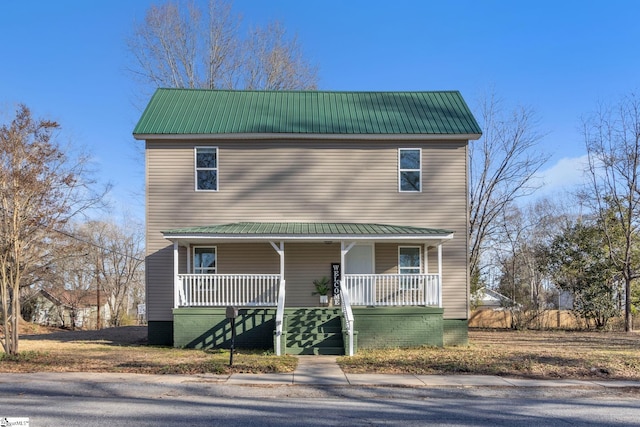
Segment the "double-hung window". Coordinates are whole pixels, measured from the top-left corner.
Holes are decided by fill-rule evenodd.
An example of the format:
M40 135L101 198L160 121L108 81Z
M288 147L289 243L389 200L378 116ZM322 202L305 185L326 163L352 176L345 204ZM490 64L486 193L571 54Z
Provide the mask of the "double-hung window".
M401 246L399 249L399 253L398 268L400 275L420 274L422 270L421 261L421 250L419 246L409 246L405 247ZM400 277L400 289L406 290L419 289L421 286L421 277Z
M398 170L399 192L421 192L421 149L416 149L400 148L398 156Z
M195 172L196 190L203 191L218 191L218 147L195 147Z
M216 274L217 268L217 264L216 247L193 247L193 273L198 274Z

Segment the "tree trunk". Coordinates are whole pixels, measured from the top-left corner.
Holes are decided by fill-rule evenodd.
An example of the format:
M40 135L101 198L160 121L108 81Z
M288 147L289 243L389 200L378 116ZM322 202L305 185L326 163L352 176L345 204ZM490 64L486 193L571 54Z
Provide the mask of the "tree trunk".
M631 307L631 281L629 278L625 278L625 332L633 332L633 319Z

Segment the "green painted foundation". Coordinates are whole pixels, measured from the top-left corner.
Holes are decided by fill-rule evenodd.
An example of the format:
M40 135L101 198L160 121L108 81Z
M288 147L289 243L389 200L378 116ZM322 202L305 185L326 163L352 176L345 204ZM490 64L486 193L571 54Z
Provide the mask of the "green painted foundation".
M219 308L179 308L173 310L174 322L173 345L177 347L207 349L220 348L230 348L232 336L231 322L226 317L226 307ZM264 349L273 349L273 333L275 329L276 310L269 308L252 308L248 309L240 308L235 323L236 334L235 347L241 348Z
M358 333L357 338L357 347L361 349L370 348L381 348L408 347L424 345L443 346L443 309L428 307L352 307L355 321L355 329Z
M468 319L445 319L443 322L443 328L444 346L464 346L468 345Z
M353 307L355 323L354 349L408 347L427 345L435 346L466 345L468 341L467 320L443 320L443 309L428 307ZM181 308L173 310L174 322L149 322L149 343L156 345L171 345L178 347L207 349L218 348L229 348L231 344L231 323L226 317L226 307L214 308ZM343 354L349 343L340 318L341 314L337 309L287 308L285 314L283 334L280 338L283 351L289 354ZM276 308L241 309L236 322L236 347L274 350L276 345L275 328ZM174 338L171 343L166 337Z
M174 321L149 321L147 326L148 340L149 345L158 346L173 346L173 329Z

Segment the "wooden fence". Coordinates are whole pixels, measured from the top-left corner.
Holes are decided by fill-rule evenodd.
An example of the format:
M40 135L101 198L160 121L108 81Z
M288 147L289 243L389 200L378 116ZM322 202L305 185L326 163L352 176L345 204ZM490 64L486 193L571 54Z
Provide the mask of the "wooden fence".
M539 313L537 315L531 314L527 316L527 328L532 329L551 329L580 330L587 329L591 325L587 325L584 319L576 316L572 311L566 310L547 310ZM511 328L514 321L514 317L510 311L505 310L479 309L471 312L469 323L469 327L482 328ZM622 331L624 323L623 318L615 318L610 320L609 326L613 329ZM634 319L634 330L640 329L640 316ZM519 322L516 318L515 322Z

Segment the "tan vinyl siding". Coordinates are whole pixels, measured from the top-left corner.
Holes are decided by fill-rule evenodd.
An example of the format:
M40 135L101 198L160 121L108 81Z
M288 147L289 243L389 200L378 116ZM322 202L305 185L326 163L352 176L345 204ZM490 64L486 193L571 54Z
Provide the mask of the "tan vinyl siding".
M319 306L319 296L311 294L314 290L313 281L324 276L331 277L331 263L340 263L340 243L286 243L285 248L286 306L291 307Z
M280 257L274 249L269 243L235 244L222 243L214 245L217 247L218 274L280 274Z
M445 318L467 318L466 239L466 141L410 141L396 142L348 140L339 141L147 141L147 171L148 287L148 320L171 320L172 292L172 244L162 237L161 231L181 227L248 221L280 221L366 222L448 229L455 231L455 238L443 245L444 297ZM287 304L305 304L311 300L311 283L303 290L294 289L292 283L302 283L321 275L329 275L330 262L339 262L339 246L335 257L323 252L331 248L316 244L308 256L289 250L289 243L285 249L286 263L299 262L296 257L321 256L325 265L305 276L288 277ZM194 146L219 147L219 192L198 192L194 190ZM398 193L398 148L422 148L422 193ZM379 273L395 267L398 246L378 244L376 248L376 266ZM264 256L279 263L276 252L268 244ZM390 259L383 262L378 251L394 252ZM431 250L429 256L432 263L436 258L436 250ZM287 263L287 274L295 273ZM237 254L242 254L243 248L235 248ZM319 255L313 251L321 247Z
M383 243L381 244L376 244L375 249L375 260L376 274L397 274L398 250L398 244L393 244Z

